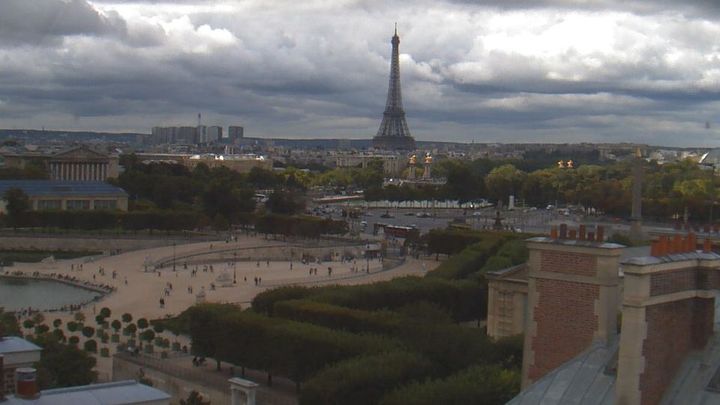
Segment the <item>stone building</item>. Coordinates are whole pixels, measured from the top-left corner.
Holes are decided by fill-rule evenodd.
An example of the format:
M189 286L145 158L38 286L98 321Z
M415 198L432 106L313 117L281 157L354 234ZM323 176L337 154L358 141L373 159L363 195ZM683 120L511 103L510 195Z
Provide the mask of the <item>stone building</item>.
M352 168L356 167L365 168L373 161L378 160L382 161L384 174L390 176L399 176L402 172L406 164L404 156L389 154L361 153L363 154L340 154L336 156L336 167L341 168Z
M64 181L79 181L100 182L105 181L109 178L117 178L119 174L119 157L97 151L84 146L77 146L55 154L26 153L16 154L3 154L4 167L23 169L33 164L43 167L47 171L49 180Z
M136 155L140 161L144 163L157 162L176 163L185 166L191 170L201 163L206 164L209 168L222 167L226 167L234 171L241 173L249 173L255 167L267 170L272 170L273 164L273 160L259 155L227 155L205 154L201 155L166 153L137 153Z

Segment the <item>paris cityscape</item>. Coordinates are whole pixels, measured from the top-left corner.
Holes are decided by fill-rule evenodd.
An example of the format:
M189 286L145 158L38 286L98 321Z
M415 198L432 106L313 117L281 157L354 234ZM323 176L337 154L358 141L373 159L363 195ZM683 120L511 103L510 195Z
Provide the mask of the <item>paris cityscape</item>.
M1 0L0 13L0 405L88 404L217 405L720 404L720 192L720 46L720 8L710 2L628 1L419 1L415 2L240 0Z

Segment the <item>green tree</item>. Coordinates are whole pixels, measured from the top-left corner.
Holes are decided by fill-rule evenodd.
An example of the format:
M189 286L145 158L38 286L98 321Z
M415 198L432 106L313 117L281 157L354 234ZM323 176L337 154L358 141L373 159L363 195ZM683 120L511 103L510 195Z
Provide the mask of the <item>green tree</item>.
M192 391L191 391L187 399L181 399L180 402L181 405L210 405L210 401L205 401L200 393L194 390Z
M43 348L41 355L41 359L37 366L39 384L41 389L86 385L95 382L98 374L92 370L96 364L96 359L87 353L71 345L66 345L59 342L54 336L45 334L33 339L34 343Z
M137 320L137 327L143 330L149 327L149 323L146 318L141 318Z
M87 338L89 338L93 336L95 332L95 329L89 326L86 326L82 328L82 334Z
M116 333L118 333L122 327L122 325L120 321L116 319L111 322L111 326L115 332Z
M133 318L131 314L127 313L124 313L121 317L122 321L126 323L128 323L132 322Z
M495 200L505 202L510 195L519 196L524 181L527 174L510 164L506 164L492 170L485 179L486 184L489 196Z
M12 312L5 312L1 306L0 309L0 336L5 336L20 335L20 326L15 316Z
M3 195L3 199L6 203L6 208L10 222L14 228L21 225L25 213L31 209L31 203L29 197L21 188L9 188Z
M111 315L111 310L107 307L103 307L100 311L99 313L102 317L107 318L109 318Z
M304 208L304 203L298 199L296 193L280 190L276 190L271 194L270 194L266 203L266 208L272 212L277 214L292 215L302 211Z

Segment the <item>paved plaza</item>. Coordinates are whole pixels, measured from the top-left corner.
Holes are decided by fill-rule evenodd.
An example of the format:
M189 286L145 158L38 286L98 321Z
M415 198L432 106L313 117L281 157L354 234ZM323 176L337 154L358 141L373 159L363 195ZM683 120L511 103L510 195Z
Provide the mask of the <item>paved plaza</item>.
M103 306L112 310L111 319L119 319L123 313L131 313L135 319L143 318L154 319L176 315L195 303L199 292L204 290L206 302L235 303L246 309L255 295L267 289L283 285L317 285L340 284L346 285L369 283L409 275L421 276L439 263L433 260L407 259L402 265L383 271L383 264L379 259L347 261L328 261L320 263L303 263L299 261L276 261L256 260L232 262L195 263L186 265L178 261L174 269L170 265L155 271L145 265L150 261L162 258L234 248L242 249L275 246L282 242L267 240L263 238L243 236L232 242L203 242L133 251L115 255L98 257L91 261L86 258L56 261L52 263L19 263L4 270L11 272L22 272L29 275L35 272L45 275L61 274L92 283L109 285L115 288L114 292L106 295L97 302L86 305L82 310L90 321ZM98 368L101 378L110 378L111 359L98 358ZM47 323L58 317L66 322L73 318L70 312L54 312L46 314ZM217 278L224 274L235 282L224 288ZM162 298L164 305L159 305Z

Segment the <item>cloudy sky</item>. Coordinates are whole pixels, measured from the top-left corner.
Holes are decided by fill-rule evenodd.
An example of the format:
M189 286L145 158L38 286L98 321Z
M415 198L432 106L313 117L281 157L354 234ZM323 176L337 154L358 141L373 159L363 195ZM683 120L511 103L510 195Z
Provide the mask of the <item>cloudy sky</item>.
M247 136L370 138L377 132L386 97L393 24L397 21L401 38L401 75L405 110L411 132L420 140L527 142L607 142L630 141L679 146L720 146L720 1L709 0L625 0L433 0L394 1L343 0L0 0L0 128L80 129L147 132L155 125L193 125L201 112L205 125L245 125Z

